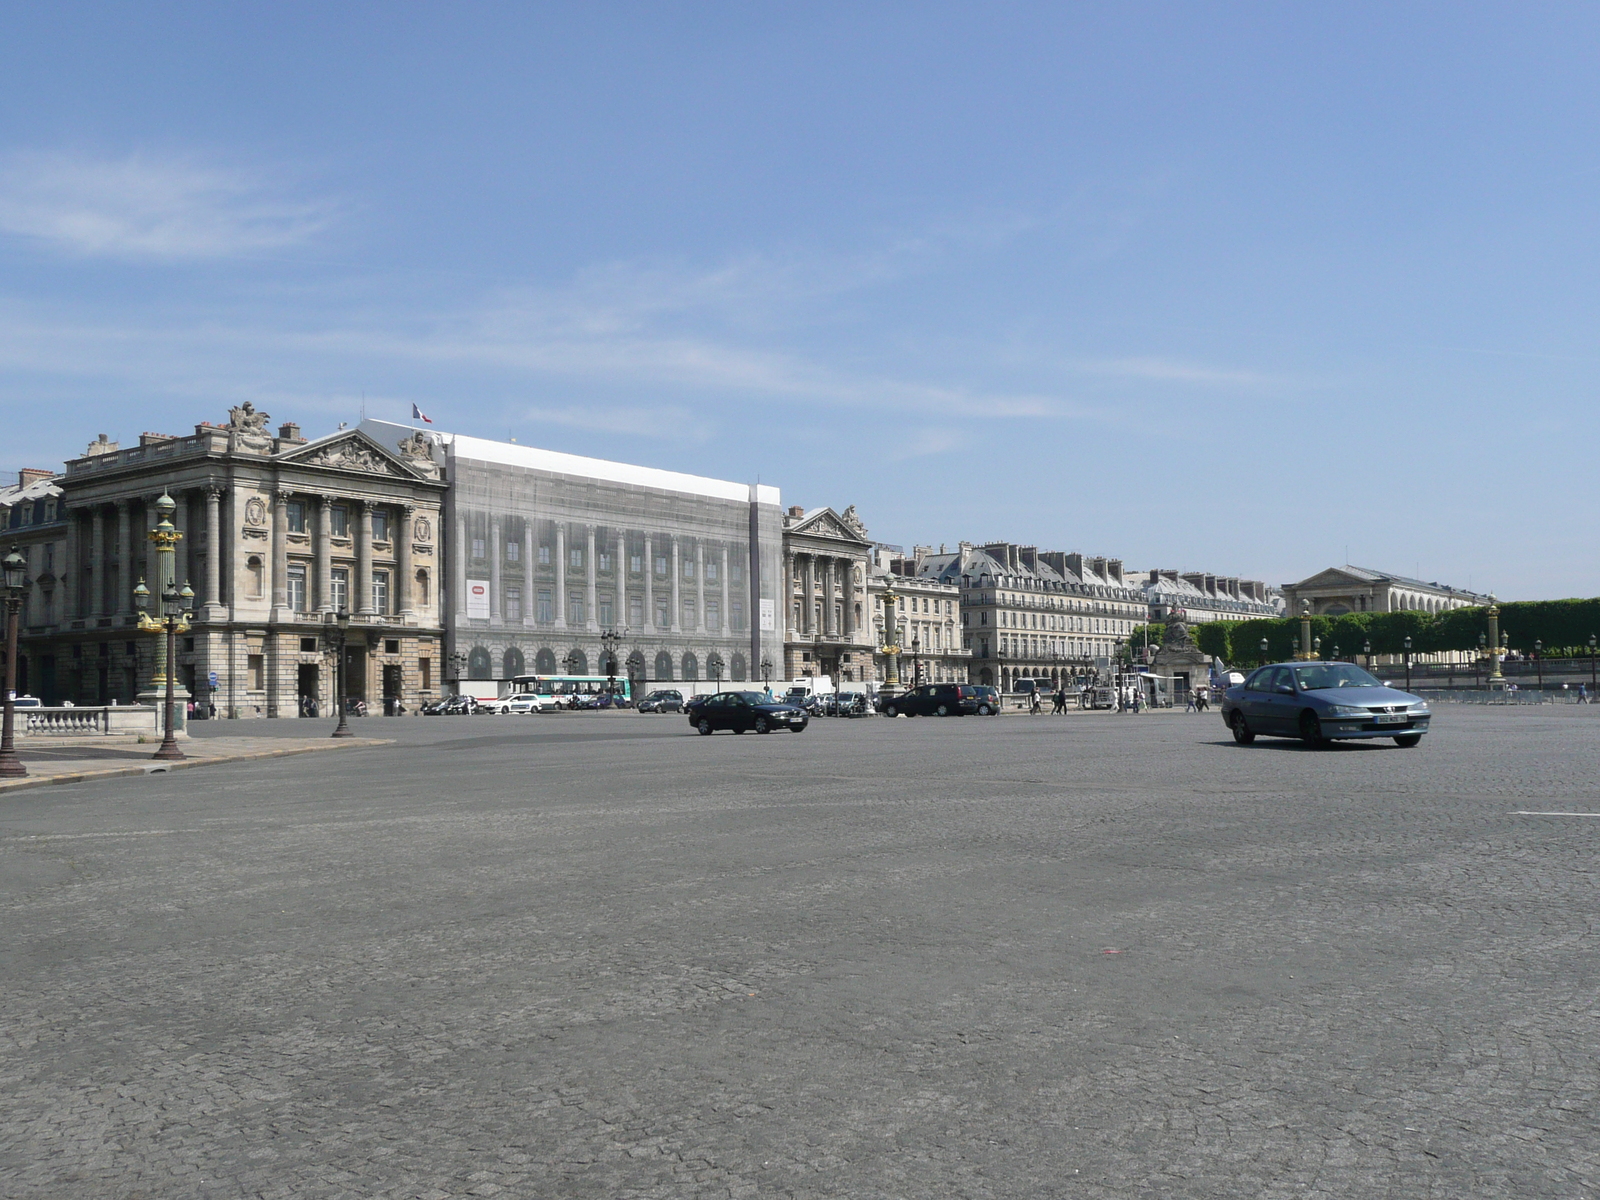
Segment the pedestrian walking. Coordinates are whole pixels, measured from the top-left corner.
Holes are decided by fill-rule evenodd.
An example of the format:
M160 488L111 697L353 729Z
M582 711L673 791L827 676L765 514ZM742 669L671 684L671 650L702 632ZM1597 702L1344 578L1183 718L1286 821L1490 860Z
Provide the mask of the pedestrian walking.
M1029 699L1030 715L1039 715L1042 711L1038 688L1034 688L1029 694Z
M1057 690L1053 693L1053 705L1052 714L1064 714L1066 710L1066 695L1064 684L1058 686Z
M1193 690L1185 692L1186 698L1185 712L1198 712L1195 692Z
M1581 704L1587 704L1590 702L1586 686L1580 682L1578 690L1578 698L1577 702Z

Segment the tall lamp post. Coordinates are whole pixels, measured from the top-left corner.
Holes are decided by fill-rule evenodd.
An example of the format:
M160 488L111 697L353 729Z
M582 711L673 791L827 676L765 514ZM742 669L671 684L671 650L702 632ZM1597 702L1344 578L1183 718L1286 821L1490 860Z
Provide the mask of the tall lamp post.
M452 669L457 694L460 694L460 683L462 675L468 661L468 657L464 652L457 650L449 654L448 661Z
M1260 655L1260 665L1265 666L1268 660L1270 644L1268 638L1264 637L1260 639L1259 647Z
M608 691L614 700L616 693L617 660L616 654L622 635L614 629L607 629L600 634L602 645L603 663L608 679Z
M896 621L896 606L898 598L891 583L886 587L883 598L884 610L883 643L881 650L886 660L885 679L880 690L891 695L899 690L898 659L901 649L898 643L898 631Z
M773 665L770 658L763 658L760 667L764 688L768 692L770 692L770 682L773 670Z
M715 688L720 692L720 682L724 668L723 658L714 650L709 656L707 662L708 671L712 676Z
M1364 642L1363 651L1367 670L1370 674L1373 668L1373 659L1370 639Z
M920 638L914 635L911 642L913 681L913 686L920 685L921 679L920 646Z
M150 594L142 579L135 591L136 604L141 609L140 628L164 633L165 640L164 699L164 735L161 745L151 758L158 760L183 760L187 757L178 746L175 736L176 635L189 628L187 621L194 596L192 589L186 584L180 593L171 583L163 588L159 603L159 618L151 618L148 612ZM157 528L158 534L164 526L171 531L171 521L164 516ZM158 553L173 553L169 545L158 541Z
M1588 640L1588 644L1591 656L1591 691L1600 690L1596 682L1596 660L1597 638L1595 634L1591 634Z
M1534 646L1534 651L1538 676L1538 684L1541 694L1542 701L1543 682L1542 669L1542 639L1536 639Z
M1403 640L1403 644L1405 664L1406 692L1409 692L1411 684L1411 660L1412 640L1410 636L1406 636Z
M1496 599L1492 594L1487 614L1488 622L1487 642L1490 655L1489 686L1493 687L1495 683L1503 682L1501 663L1502 646L1499 630L1499 611Z
M14 738L16 667L18 652L18 627L21 599L26 587L26 560L14 545L3 561L6 614L6 657L4 677L3 724L0 728L0 778L24 778L28 772L15 753Z
M330 642L335 649L336 695L338 722L331 736L335 738L344 738L354 736L347 723L347 662L346 645L350 623L350 615L347 609L340 608L337 612L327 614ZM453 664L458 655L451 655ZM459 682L459 666L456 676Z

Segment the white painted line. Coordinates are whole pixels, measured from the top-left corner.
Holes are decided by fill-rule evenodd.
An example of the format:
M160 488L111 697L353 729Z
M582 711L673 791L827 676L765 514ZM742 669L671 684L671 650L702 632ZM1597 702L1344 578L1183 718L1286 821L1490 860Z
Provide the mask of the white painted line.
M1573 812L1555 811L1548 812L1528 811L1515 811L1511 815L1547 816L1570 817L1581 817L1600 818L1600 813Z

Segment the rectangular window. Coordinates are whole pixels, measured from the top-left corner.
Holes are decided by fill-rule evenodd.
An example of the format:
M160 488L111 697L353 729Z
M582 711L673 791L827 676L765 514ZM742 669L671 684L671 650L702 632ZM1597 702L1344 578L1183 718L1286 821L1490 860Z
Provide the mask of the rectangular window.
M718 578L719 565L717 561L713 560L707 562L705 568L705 577L708 582L715 582Z
M330 584L331 602L335 611L342 610L349 611L349 568L334 568L331 572Z
M660 577L665 577L668 573L669 559L663 555L657 555L655 559L655 568L654 573Z
M708 630L721 630L721 613L720 600L708 599L706 603L706 619Z
M265 691L264 668L264 655L258 654L248 654L247 659L247 665L248 688L252 691Z
M694 628L696 624L696 603L694 597L683 597L682 602L682 619L684 628Z
M418 660L421 691L431 691L432 684L431 673L431 658L423 657Z
M319 647L318 638L314 637L300 638L300 649L302 653L316 653Z
M670 627L669 599L658 595L655 599L655 624L661 628Z
M598 560L597 569L603 572L608 572L612 570L612 556L610 552L602 550L598 552L597 557Z
M537 604L536 621L547 624L553 622L553 595L551 589L540 589L537 594Z
M390 530L389 513L387 509L379 508L372 510L373 541L388 542L390 538Z
M607 628L611 627L613 623L614 613L613 597L608 594L598 596L597 605L597 619L600 625Z
M630 557L630 572L636 574L642 573L643 569L643 560L642 555L635 554Z
M287 585L289 609L296 612L304 612L306 608L306 568L302 565L293 565L288 568Z
M549 545L540 545L538 548L538 563L542 565L549 565L551 562L551 551Z
M372 583L374 612L378 614L388 614L390 610L389 602L390 594L390 574L386 571L374 571Z
M695 577L695 572L696 568L695 559L686 556L682 560L683 572L684 578L691 579Z
M522 608L522 589L518 587L507 587L505 594L505 616L508 621L520 621L523 615Z
M584 563L584 550L580 547L571 547L569 550L569 565L571 569L578 570L582 570Z
M637 629L642 626L644 622L642 597L632 595L629 599L629 625Z
M471 553L473 559L482 559L486 557L485 539L478 537L472 538Z
M743 564L738 558L734 558L730 563L730 569L729 573L731 581L736 584L742 582L743 578Z
M349 536L349 508L344 505L332 505L331 510L331 526L333 536L344 537Z
M506 558L508 562L517 563L520 559L521 544L516 541L508 541L506 545Z
M569 622L582 624L585 620L583 592L571 591L568 596L567 617Z
M734 631L741 631L745 629L744 608L742 600L731 600L730 612L731 626Z
M302 501L289 501L285 503L286 518L288 531L294 533L305 533L305 507Z

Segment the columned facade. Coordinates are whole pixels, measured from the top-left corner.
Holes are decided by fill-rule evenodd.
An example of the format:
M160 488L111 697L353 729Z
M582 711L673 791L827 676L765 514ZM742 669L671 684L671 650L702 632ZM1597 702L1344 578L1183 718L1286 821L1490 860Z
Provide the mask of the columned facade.
M867 604L867 581L872 545L852 506L841 515L828 507L810 511L792 507L784 517L786 602L781 616L786 626L783 680L790 681L811 677L827 677L835 686L870 685L878 680L873 654L877 641Z

